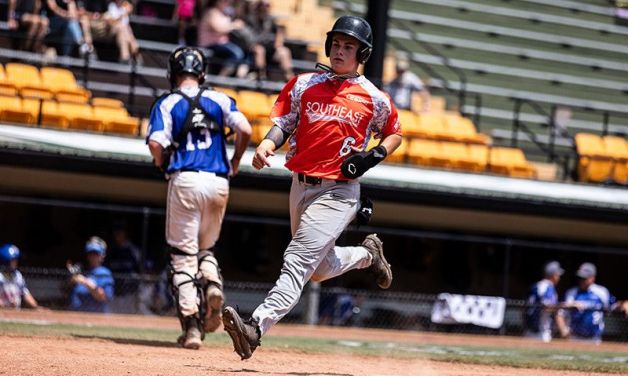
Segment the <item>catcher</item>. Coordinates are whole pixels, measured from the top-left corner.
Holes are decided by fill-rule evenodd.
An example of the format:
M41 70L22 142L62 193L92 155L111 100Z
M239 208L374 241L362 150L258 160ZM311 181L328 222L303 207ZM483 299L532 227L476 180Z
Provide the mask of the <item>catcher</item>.
M177 49L170 55L168 63L168 76L173 90L157 100L151 111L147 143L156 165L164 171L168 180L167 214L165 235L170 251L170 282L183 332L178 341L186 349L199 349L205 332L212 332L219 328L224 297L222 291L223 283L213 249L219 236L229 194L229 177L237 174L240 161L251 135L251 126L242 113L238 111L233 100L224 94L202 86L208 62L198 48L182 47ZM225 126L236 132L235 151L230 160L225 149Z

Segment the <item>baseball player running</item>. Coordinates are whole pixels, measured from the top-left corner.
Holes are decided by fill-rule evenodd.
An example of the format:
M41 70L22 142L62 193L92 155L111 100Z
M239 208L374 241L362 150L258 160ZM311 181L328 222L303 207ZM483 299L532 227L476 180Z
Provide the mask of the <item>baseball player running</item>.
M391 268L384 257L382 243L375 234L368 235L359 247L335 247L336 240L355 216L359 206L360 186L357 178L380 162L400 145L402 137L396 110L389 97L375 87L369 80L357 73L359 64L366 62L372 50L372 34L370 25L362 18L344 15L336 21L325 42L326 55L330 58L331 67L323 66L325 72L302 74L290 80L279 95L270 115L274 125L256 150L252 165L258 170L270 165L268 159L291 135L286 167L294 173L290 194L290 211L292 240L285 251L283 267L278 280L263 302L245 322L232 307L226 307L223 313L223 325L233 341L235 350L243 360L251 357L264 334L293 308L298 301L304 286L309 280L322 281L338 276L352 269L370 268L376 275L376 281L381 288L388 288L392 281ZM371 136L381 139L379 145L368 151L364 151Z
M184 348L199 349L205 332L214 332L220 325L224 297L222 291L223 283L213 249L219 235L229 193L228 177L237 174L240 160L251 136L251 126L242 113L238 111L233 100L224 94L201 86L207 67L206 59L199 49L181 46L170 55L168 63L168 74L173 91L157 100L151 111L147 142L155 164L164 171L169 182L167 200L166 239L170 249L170 282L183 332L178 341ZM226 152L224 127L232 128L236 132L235 151L230 161Z

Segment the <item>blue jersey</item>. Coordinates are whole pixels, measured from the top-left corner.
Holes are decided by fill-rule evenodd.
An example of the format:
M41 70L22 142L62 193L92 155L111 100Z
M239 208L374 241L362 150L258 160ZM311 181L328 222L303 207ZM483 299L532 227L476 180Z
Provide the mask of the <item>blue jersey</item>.
M230 166L225 147L224 136L222 132L211 132L206 128L194 128L187 135L187 139L181 143L171 155L169 166L166 173L187 170L212 172L219 174L229 174ZM176 143L178 136L184 127L190 107L190 102L178 93L172 93L158 100L151 111L147 141L152 140L157 142L165 149ZM243 114L238 111L234 101L223 93L211 90L204 90L198 104L210 118L214 122L219 125L221 129L228 128L233 129L243 122L247 121ZM181 89L181 92L193 100L199 92L199 87L186 87Z
M608 310L615 303L615 297L611 296L607 288L593 283L587 290L582 291L575 287L567 291L565 297L565 302L569 303L575 301L585 303L586 307L584 310L571 309L569 312L571 333L579 337L595 339L600 339L604 328L604 323L603 318L604 314L604 310Z
M109 312L109 306L108 302L112 300L114 289L114 280L111 271L107 268L103 266L99 266L83 273L85 277L93 281L96 285L104 290L106 298L106 302L101 302L94 299L87 287L81 284L76 284L73 289L70 296L70 309L79 311L92 312L101 312L105 313Z
M526 329L531 332L536 333L540 333L544 331L551 331L551 315L543 307L554 306L558 303L558 294L553 283L550 280L544 279L532 285L527 299L526 320Z

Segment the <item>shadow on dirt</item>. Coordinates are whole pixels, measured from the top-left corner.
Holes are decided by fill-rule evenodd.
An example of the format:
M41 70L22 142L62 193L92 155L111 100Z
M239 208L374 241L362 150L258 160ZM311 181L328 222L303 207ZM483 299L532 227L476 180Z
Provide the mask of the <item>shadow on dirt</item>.
M268 372L251 369L247 369L243 368L238 370L230 369L219 370L220 372L237 373L254 373L262 375L279 375L302 376L355 376L352 374L342 373L326 372L320 373L322 372L280 372L272 371Z
M145 346L158 347L179 348L180 346L174 341L143 340L141 339L119 338L115 337L100 336L84 335L76 335L76 334L72 337L83 339L97 339L109 341L119 344L123 344L138 345Z

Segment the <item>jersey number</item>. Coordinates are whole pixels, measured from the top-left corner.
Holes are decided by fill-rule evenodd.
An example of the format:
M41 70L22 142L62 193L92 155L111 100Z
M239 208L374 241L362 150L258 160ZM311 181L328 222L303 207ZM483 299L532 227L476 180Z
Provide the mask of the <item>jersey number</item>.
M212 142L211 141L210 133L208 129L204 127L197 136L193 136L192 132L187 133L187 140L186 149L187 151L204 150L209 148ZM193 142L196 137L196 143Z
M341 149L339 150L339 154L340 156L344 156L350 154L352 150L351 147L355 145L356 141L355 138L349 136L344 139L342 145Z

